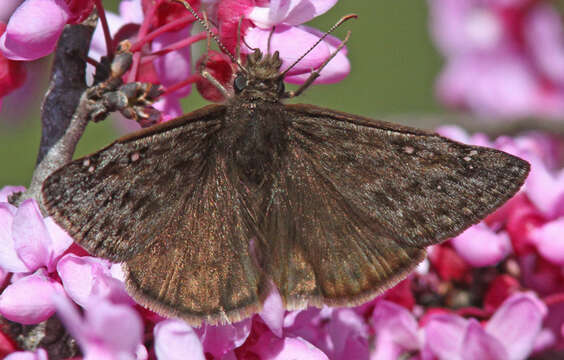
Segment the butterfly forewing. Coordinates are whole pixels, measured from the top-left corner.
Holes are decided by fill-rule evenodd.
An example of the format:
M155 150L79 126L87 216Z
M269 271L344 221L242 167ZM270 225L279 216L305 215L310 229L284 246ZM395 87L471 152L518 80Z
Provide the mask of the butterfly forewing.
M53 173L43 184L43 202L49 214L72 235L75 240L91 253L115 261L126 260L148 246L163 229L168 226L176 209L194 191L209 155L214 135L218 130L224 107L213 106L171 123L166 123L149 131L143 131L118 140L101 151L74 161Z
M529 164L518 158L497 150L458 143L432 133L307 105L287 105L291 120L290 133L291 145L300 148L308 156L316 174L316 179L327 184L328 190L325 194L337 193L348 206L351 213L383 235L391 238L404 245L423 247L456 235L489 214L517 192L523 183L529 170Z

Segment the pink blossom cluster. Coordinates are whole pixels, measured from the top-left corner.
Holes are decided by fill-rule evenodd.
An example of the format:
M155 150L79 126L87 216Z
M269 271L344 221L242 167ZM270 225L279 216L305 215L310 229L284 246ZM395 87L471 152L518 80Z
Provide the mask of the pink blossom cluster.
M493 141L480 134L471 136L456 127L443 127L439 132L459 141L496 148L526 158L532 165L532 172L521 192L487 219L448 242L432 247L427 258L413 274L378 298L355 308L310 308L299 311L286 311L277 292L273 291L266 300L261 313L234 324L194 328L180 320L163 318L137 305L125 292L120 266L89 256L48 218L42 218L34 201L28 199L18 209L6 202L8 194L23 188L7 187L0 192L0 263L4 278L0 298L0 314L7 319L25 324L35 324L45 320L56 311L71 335L76 338L86 359L184 359L188 355L195 359L405 359L421 360L444 359L523 359L550 351L564 351L564 252L561 236L564 231L564 189L562 161L564 143L549 136L534 133L514 138L501 137ZM12 340L0 330L0 350L11 359L48 359L43 348L33 352L17 351Z
M54 49L64 26L82 21L95 4L101 20L93 37L88 62L95 65L102 55L113 55L120 41L129 40L132 44L131 50L134 54L134 63L124 78L125 82L142 81L162 85L165 91L156 106L163 114L163 121L181 115L180 99L189 95L194 82L204 98L214 101L222 100L220 94L206 81L202 79L194 68L191 57L191 45L207 38L206 32L191 34L192 26L196 20L182 5L171 0L122 0L119 5L119 15L104 10L100 0L3 0L0 11L0 99L10 91L22 85L25 79L25 62L34 60L50 54ZM275 30L271 37L271 48L279 51L283 62L282 69L286 68L318 40L322 32L302 24L330 9L338 0L259 1L251 0L189 0L190 5L197 10L205 11L209 23L216 26L221 42L234 54L237 40L237 29L241 21L241 54L247 54L257 47L266 53L268 41L273 25ZM338 39L329 36L288 73L286 81L296 83L304 82L311 71L319 66L340 43ZM227 87L231 86L232 76L235 69L230 59L224 54L212 51L201 56L197 63L199 68L203 61L210 72ZM351 70L344 48L324 70L316 83L332 83L342 80Z
M431 32L439 49L447 61L438 79L437 88L438 97L447 105L468 110L484 116L508 118L535 116L546 117L561 117L564 112L564 28L562 8L557 2L545 0L429 0Z

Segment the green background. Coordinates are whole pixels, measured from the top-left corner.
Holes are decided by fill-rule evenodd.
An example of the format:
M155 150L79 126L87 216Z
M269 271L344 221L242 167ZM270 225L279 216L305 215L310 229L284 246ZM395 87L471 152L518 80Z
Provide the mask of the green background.
M314 104L370 117L380 117L389 115L437 112L441 110L434 97L434 82L441 66L441 59L430 41L427 7L424 1L341 0L335 7L309 24L322 30L327 29L345 14L356 13L360 18L347 22L335 34L343 39L347 30L352 30L352 35L348 44L348 52L352 67L350 75L338 84L312 86L297 102ZM11 184L28 186L35 163L40 136L39 106L47 85L45 76L50 66L50 58L30 64L36 71L30 71L30 79L34 82L5 99L0 112L0 187ZM79 144L76 156L92 152L102 147L117 137L117 133L111 120L96 124L90 124ZM182 103L186 113L207 103L195 91ZM115 2L105 1L109 9L115 9Z

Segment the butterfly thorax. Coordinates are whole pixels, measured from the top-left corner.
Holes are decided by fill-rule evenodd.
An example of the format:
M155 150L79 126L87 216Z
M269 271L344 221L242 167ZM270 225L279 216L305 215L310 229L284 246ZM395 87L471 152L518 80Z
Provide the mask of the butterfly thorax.
M272 56L268 55L263 57L259 50L248 56L247 67L247 72L238 74L234 81L235 95L226 102L227 110L225 121L225 129L223 133L226 155L231 156L239 173L251 182L259 184L267 180L265 175L276 173L276 168L280 158L286 152L286 134L287 126L284 105L280 102L280 98L284 92L283 80L280 76L279 70L282 63L276 51Z

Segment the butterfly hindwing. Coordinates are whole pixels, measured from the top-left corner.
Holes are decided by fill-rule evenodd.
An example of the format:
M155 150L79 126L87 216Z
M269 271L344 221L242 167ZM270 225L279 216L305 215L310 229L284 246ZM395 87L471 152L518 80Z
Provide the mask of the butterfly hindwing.
M308 305L342 305L360 304L384 290L405 275L422 260L425 253L424 249L402 246L384 233L349 206L346 199L333 189L333 185L320 177L317 171L314 156L290 141L291 148L270 197L265 204L263 230L265 237L271 241L265 266L289 308L302 308Z

